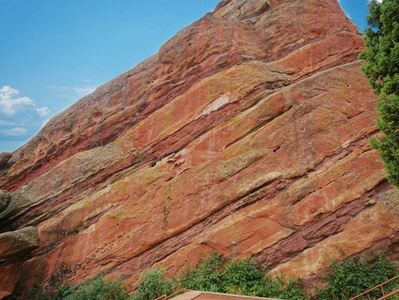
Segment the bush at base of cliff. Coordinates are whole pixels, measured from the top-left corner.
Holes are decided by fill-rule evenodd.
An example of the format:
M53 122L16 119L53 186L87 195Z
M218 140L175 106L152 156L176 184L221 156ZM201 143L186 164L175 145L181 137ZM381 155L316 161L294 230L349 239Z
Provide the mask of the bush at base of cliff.
M300 280L287 279L283 275L277 276L272 276L256 261L250 259L238 260L229 260L219 253L213 252L211 256L199 259L195 267L187 267L180 277L169 279L164 278L165 270L151 270L144 275L133 298L135 300L152 300L163 295L169 295L183 288L204 291L295 300L311 299L306 294ZM356 257L343 261L334 262L324 276L327 286L323 288L318 288L315 299L322 300L344 300L357 295L399 274L398 266L390 261L384 252L380 252L361 257ZM30 300L54 300L58 299L71 300L107 299L118 300L130 299L126 288L121 281L104 281L103 274L77 286L71 287L61 284L56 284L53 288L39 287L31 291ZM399 289L399 282L397 281L385 287L386 292ZM378 290L367 299L377 299L382 293Z
M215 292L220 292L220 288L222 284L222 274L224 270L227 261L223 255L214 251L213 251L211 256L203 258L201 257L197 262L195 266L191 268L187 266L178 280L182 288L190 289L195 290Z
M151 300L164 295L169 295L173 293L173 279L165 279L164 276L165 270L151 270L145 274L140 283L138 287L138 294L133 295L133 300Z
M213 252L211 256L207 258L199 260L194 268L187 268L179 279L181 286L185 288L205 291L225 293L264 297L271 297L295 300L307 299L300 280L294 280L286 278L283 275L279 276L271 276L264 267L255 260L250 259L238 260L228 260L219 253Z
M30 291L29 299L34 300L89 300L121 300L130 299L126 288L121 281L105 281L102 274L79 285L72 287L62 284L58 284L53 288L48 287L38 286Z
M317 299L322 300L330 300L335 299L344 300L358 295L372 288L377 285L386 281L399 274L398 266L389 260L384 252L372 253L362 257L356 257L343 261L335 262L329 267L329 271L325 274L324 278L328 285L322 289L318 289L317 294ZM380 288L369 294L370 298L364 298L367 299L376 299L382 296ZM394 290L399 288L398 283L393 282L392 285L388 285L384 288L386 292Z
M259 263L251 259L237 260L232 261L227 259L221 254L213 251L211 256L199 259L194 267L185 269L180 277L168 281L163 278L163 272L157 271L151 271L144 276L139 286L138 293L133 298L139 300L143 299L148 300L153 299L164 294L169 295L174 291L184 288L194 290L254 296L284 298L284 299L297 300L307 299L301 285L301 281L287 280L284 277L272 278ZM151 295L148 293L155 287L160 287L164 286L164 291Z

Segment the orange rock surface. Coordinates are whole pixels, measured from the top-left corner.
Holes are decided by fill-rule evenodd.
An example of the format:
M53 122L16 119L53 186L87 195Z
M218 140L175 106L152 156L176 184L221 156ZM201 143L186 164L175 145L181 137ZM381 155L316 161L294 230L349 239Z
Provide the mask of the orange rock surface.
M337 258L342 251L353 255L383 246L394 252L399 248L399 196L397 190L387 183L379 155L369 147L368 138L378 132L375 124L377 99L362 74L357 56L363 49L363 40L357 29L340 8L337 0L224 0L210 13L181 31L161 47L158 53L98 89L55 117L32 139L0 166L0 188L12 193L12 201L0 215L0 232L12 232L29 226L38 228L40 246L22 259L0 261L0 292L18 294L37 283L48 283L58 279L77 284L102 271L110 270L109 277L128 276L126 281L133 289L142 273L154 266L166 266L171 274L178 274L188 261L194 263L199 256L214 249L232 257L255 256L272 270L309 279L325 266L322 262L325 257ZM365 205L372 198L375 205Z

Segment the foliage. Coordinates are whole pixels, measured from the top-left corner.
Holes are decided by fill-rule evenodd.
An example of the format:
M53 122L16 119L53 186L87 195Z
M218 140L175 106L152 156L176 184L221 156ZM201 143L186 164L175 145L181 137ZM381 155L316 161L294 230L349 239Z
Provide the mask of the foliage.
M169 295L173 293L173 280L169 280L164 278L165 270L151 270L144 275L138 287L138 294L134 295L133 300L150 300L154 299L163 295Z
M106 300L110 299L115 300L119 300L130 299L126 288L121 281L104 281L103 276L98 276L72 289L72 293L64 298L66 300L90 300L94 299L99 300Z
M305 293L302 288L301 281L289 280L283 277L272 278L263 267L256 261L250 259L238 260L229 260L221 254L213 251L210 257L200 258L194 267L187 266L181 276L175 279L175 290L183 288L204 291L237 294L244 295L278 297L287 299L298 300L305 299ZM138 288L139 294L135 295L135 299L151 299L149 298L143 298L142 290ZM143 286L147 284L148 278L145 276L140 284ZM162 279L158 276L157 280L158 286Z
M254 295L261 297L271 297L283 299L298 300L306 299L310 299L310 297L307 297L304 289L302 285L302 281L300 280L288 279L283 275L273 278L269 275L267 275L262 285L256 287Z
M222 274L223 281L222 288L223 292L232 293L237 287L241 290L243 294L252 294L255 292L255 288L262 285L266 273L262 266L261 266L256 262L249 259L241 260L229 261L224 270Z
M362 69L365 75L369 80L370 84L381 97L380 101L377 106L380 118L377 122L377 126L385 135L372 140L372 147L379 149L382 158L386 169L389 173L388 180L399 187L399 17L399 0L385 0L380 3L376 0L369 1L369 15L367 20L370 27L365 30L365 41L366 49L359 57L367 62Z
M51 300L64 299L70 292L70 287L66 285L60 284L58 284L54 287L45 286L40 284L41 285L37 285L28 291L28 298L31 300Z
M174 292L183 288L205 291L264 297L297 300L310 299L304 291L301 280L288 279L283 275L273 276L258 262L252 259L236 260L229 260L219 253L214 252L208 257L200 258L194 267L187 266L179 278L165 279L165 270L151 270L144 275L137 289L137 293L133 296L133 300L151 300L164 295L170 295ZM327 284L324 288L316 288L316 300L338 299L343 300L357 295L393 277L399 273L396 265L388 260L385 253L380 252L361 257L356 257L343 261L333 262L324 278ZM119 300L130 299L126 288L121 281L104 281L104 275L100 275L82 284L71 287L64 284L56 284L53 288L40 286L32 290L29 299L36 300L75 300L108 299ZM399 288L399 282L395 286L387 286L385 291ZM379 296L381 291L377 290L370 296L374 299Z
M377 121L377 125L380 131L384 133L384 136L377 139L371 139L371 143L372 147L379 149L379 152L384 163L384 165L388 173L388 180L393 184L399 187L399 97L394 95L387 96L383 95L377 106L381 119Z
M218 292L220 291L220 287L222 284L222 275L226 261L222 254L213 251L211 256L204 258L201 257L193 268L187 266L178 280L181 286L188 289L205 291Z
M56 300L60 299L65 300L121 300L130 299L126 288L121 281L104 281L104 275L101 274L79 285L71 287L67 285L58 283L53 287L38 286L31 290L29 294L29 299L36 300Z
M371 254L360 257L356 257L343 261L334 262L329 268L329 271L325 274L324 279L328 284L326 287L318 289L317 294L317 299L324 300L338 299L341 300L348 299L364 292L380 283L382 283L388 280L398 274L398 270L396 265L388 260L384 252L380 252L376 253L372 252ZM382 296L381 291L378 289L369 295L375 299Z

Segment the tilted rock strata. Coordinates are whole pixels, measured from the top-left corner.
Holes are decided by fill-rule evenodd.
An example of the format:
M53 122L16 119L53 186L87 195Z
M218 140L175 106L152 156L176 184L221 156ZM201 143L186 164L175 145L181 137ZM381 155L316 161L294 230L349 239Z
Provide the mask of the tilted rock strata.
M0 168L7 164L8 162L12 157L12 153L8 152L0 152Z
M0 213L4 211L7 208L11 201L11 196L7 191L1 190L0 191Z
M253 24L220 18L209 14L181 31L177 35L162 46L157 54L110 82L97 89L94 93L82 99L68 109L52 119L34 138L14 153L10 162L13 166L6 171L0 179L0 186L10 191L14 191L34 178L69 157L81 151L100 146L114 140L124 132L146 118L159 108L181 95L196 83L244 61L255 61L272 62L283 58L274 71L281 72L294 73L299 62L301 70L295 74L294 80L322 69L354 60L363 47L363 42L357 33L357 29L345 16L336 1L323 0L315 2L302 0L291 2L287 1L269 10L257 18L257 22ZM269 88L281 86L282 82L269 82ZM325 43L321 41L327 37L329 38ZM309 48L312 43L317 47ZM280 64L283 70L279 69Z
M352 255L383 245L395 250L398 244L398 192L386 182L384 169L375 150L370 149L368 138L377 133L375 105L377 100L363 76L356 58L363 48L363 41L356 28L346 17L335 0L258 1L224 0L211 13L184 29L161 47L159 53L95 91L52 120L31 141L14 153L6 169L1 170L0 187L13 192L13 201L0 216L1 231L9 231L28 226L37 226L41 244L26 261L0 264L0 286L15 286L15 291L22 291L37 282L51 282L57 279L78 283L101 271L111 270L110 276L127 276L133 288L141 273L153 266L167 266L170 275L179 273L189 260L193 264L200 254L215 249L233 257L256 256L271 269L303 277L313 276L326 265L317 263L328 255L335 259L339 253L335 246ZM17 275L7 275L10 269L18 270ZM371 198L376 205L365 205Z
M19 258L24 256L29 253L34 249L39 248L39 238L37 229L33 227L29 227L10 232L2 233L0 235L0 263L10 259Z
M33 227L29 227L18 230L0 234L0 300L12 294L15 286L18 282L21 276L22 265L22 261L25 260L31 251L39 247L39 239L38 230Z

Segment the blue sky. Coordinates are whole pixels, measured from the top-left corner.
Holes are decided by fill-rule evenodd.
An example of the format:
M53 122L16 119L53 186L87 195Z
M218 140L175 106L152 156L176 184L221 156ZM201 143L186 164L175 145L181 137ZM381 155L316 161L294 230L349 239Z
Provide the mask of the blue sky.
M159 47L178 31L201 17L208 11L212 11L220 0L157 0L153 1L121 0L0 0L0 36L2 40L0 50L0 152L14 150L21 146L35 134L50 118L66 108L85 95L93 91L98 86L112 79L158 51ZM340 0L341 5L345 11L363 31L366 24L367 0Z

